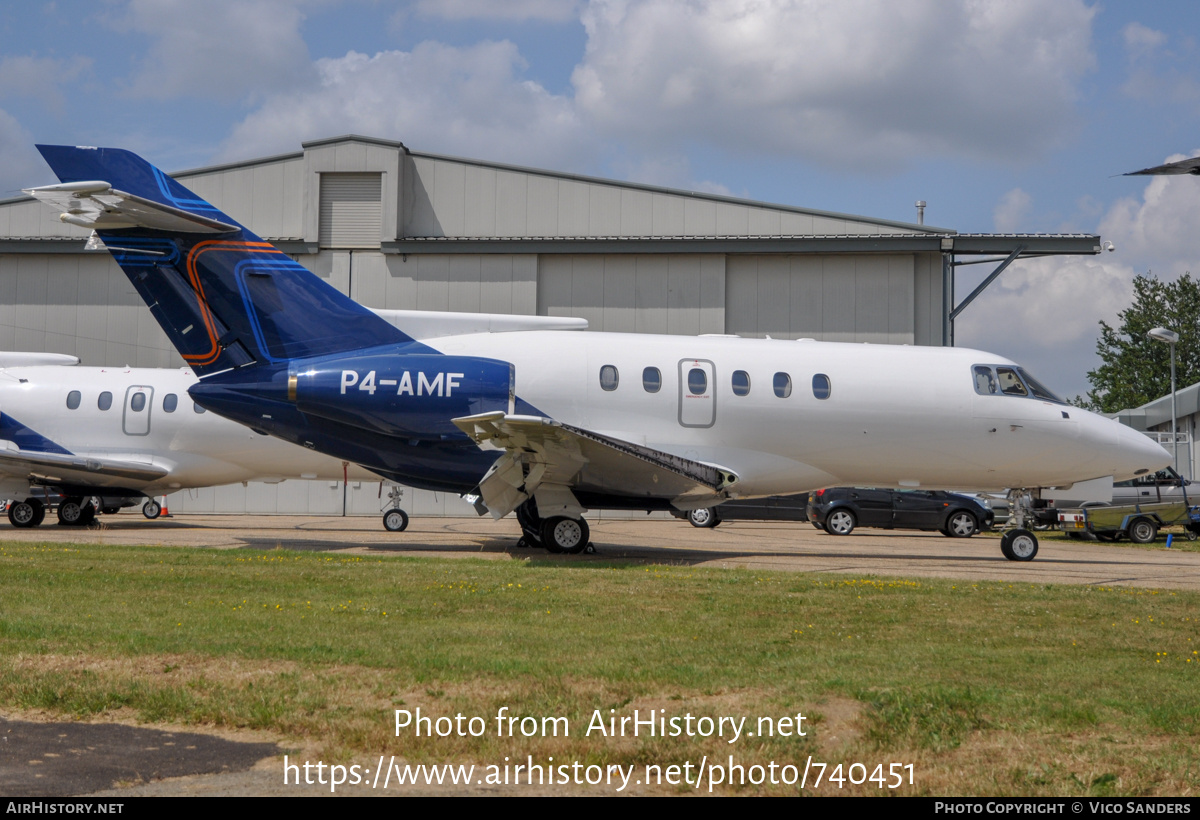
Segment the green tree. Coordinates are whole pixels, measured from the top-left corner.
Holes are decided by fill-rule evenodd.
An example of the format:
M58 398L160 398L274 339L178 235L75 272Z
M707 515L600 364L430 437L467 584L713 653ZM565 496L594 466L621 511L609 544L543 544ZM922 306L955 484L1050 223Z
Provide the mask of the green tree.
M1096 350L1104 364L1087 374L1093 389L1088 392L1087 404L1093 409L1109 413L1140 405L1170 393L1170 345L1147 338L1146 334L1152 328L1165 327L1178 332L1180 340L1176 347L1176 382L1180 388L1200 381L1200 282L1187 273L1174 282L1162 282L1152 275L1138 275L1134 281L1134 301L1132 306L1119 314L1120 326L1115 329L1103 320Z

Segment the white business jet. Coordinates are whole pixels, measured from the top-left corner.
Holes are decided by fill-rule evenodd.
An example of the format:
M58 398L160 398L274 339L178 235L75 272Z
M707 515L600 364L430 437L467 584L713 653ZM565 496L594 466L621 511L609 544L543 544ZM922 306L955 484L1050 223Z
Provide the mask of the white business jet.
M26 191L60 211L62 222L94 229L98 246L107 247L199 380L188 392L200 405L249 426L370 469L399 483L461 493L496 518L515 511L528 539L559 553L583 551L588 540L586 509L696 509L732 498L795 493L835 485L1034 490L1107 476L1120 480L1154 471L1170 462L1166 450L1129 428L1064 403L1013 362L989 353L965 349L604 333L547 328L545 316L488 329L486 318L395 312L389 321L367 310L138 156L116 148L38 146L62 183ZM1011 560L1031 560L1038 546L1035 534L1020 525L1002 537L1002 553Z
M57 514L61 524L87 525L98 511L90 499L98 497L101 511L109 512L144 501L143 512L152 519L161 512L154 497L181 490L250 481L278 482L288 478L343 480L343 462L253 431L199 407L186 392L198 380L189 370L78 367L76 357L41 353L0 353L0 498L15 499L7 512L14 527L33 527L43 522L50 498L58 499ZM346 478L378 479L366 470L350 464ZM399 509L391 528L401 530L408 520Z

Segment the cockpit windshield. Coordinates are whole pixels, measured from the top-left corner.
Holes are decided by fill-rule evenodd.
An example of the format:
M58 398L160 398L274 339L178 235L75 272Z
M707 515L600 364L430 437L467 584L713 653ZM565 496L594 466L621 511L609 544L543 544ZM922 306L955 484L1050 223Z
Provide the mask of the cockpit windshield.
M1026 397L1062 404L1066 403L1026 372L1023 368L997 365L976 365L971 369L975 391L982 395L1002 395Z

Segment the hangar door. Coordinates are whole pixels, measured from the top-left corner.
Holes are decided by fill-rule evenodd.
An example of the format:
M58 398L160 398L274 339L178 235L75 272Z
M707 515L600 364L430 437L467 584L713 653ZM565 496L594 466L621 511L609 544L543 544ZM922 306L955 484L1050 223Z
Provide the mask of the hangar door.
M915 343L915 262L912 254L886 254L730 255L726 259L725 332L738 335L790 339L809 337L825 341L907 344Z

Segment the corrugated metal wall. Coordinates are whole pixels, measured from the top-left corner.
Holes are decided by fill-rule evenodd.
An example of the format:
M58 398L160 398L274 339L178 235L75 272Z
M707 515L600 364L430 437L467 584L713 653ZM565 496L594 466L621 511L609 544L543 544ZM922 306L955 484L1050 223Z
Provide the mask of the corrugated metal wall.
M590 329L607 331L691 335L725 332L726 298L725 255L644 254L640 255L544 255L540 257L537 290L537 312L542 315L583 317L588 320Z
M913 254L886 255L730 255L727 263L725 328L728 333L746 336L792 339L808 337L823 341L913 344L915 319L914 307L915 267Z
M409 157L411 188L406 199L404 234L411 236L511 237L678 236L734 236L827 235L901 233L903 229L870 221L845 218L647 190L640 190L611 184L471 164L459 161L417 155Z

